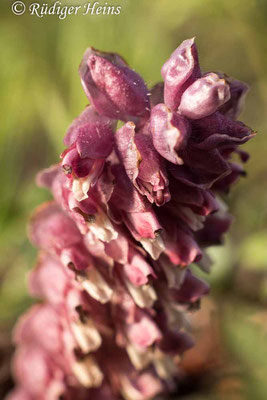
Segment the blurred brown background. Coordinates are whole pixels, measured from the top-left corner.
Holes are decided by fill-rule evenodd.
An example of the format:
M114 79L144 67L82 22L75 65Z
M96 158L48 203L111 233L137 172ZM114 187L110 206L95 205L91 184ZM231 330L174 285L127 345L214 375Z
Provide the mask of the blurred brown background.
M15 16L11 11L12 0L2 0L0 6L0 46L1 52L0 83L1 91L0 180L1 184L0 211L1 234L0 295L0 386L0 399L11 384L9 362L11 351L11 330L16 319L31 303L26 290L26 273L33 266L36 253L27 240L25 227L29 215L35 206L49 197L45 191L35 187L34 178L37 171L57 161L63 147L62 138L69 123L86 106L86 98L81 87L77 71L84 50L89 46L121 53L134 69L142 74L149 86L160 79L160 66L183 39L196 36L202 70L221 70L232 76L249 83L251 87L241 119L258 132L257 137L243 147L252 155L247 167L248 176L237 184L229 197L230 208L235 217L235 221L224 247L211 249L210 253L215 262L210 278L213 290L209 300L205 301L199 314L194 315L198 345L184 360L185 375L179 393L179 398L199 400L205 399L262 400L267 399L267 311L267 190L266 186L267 164L267 111L267 76L266 72L267 52L267 0L113 0L106 3L122 5L120 16L70 16L63 21L54 16L35 17L26 13L22 16ZM65 4L82 4L84 0L74 0Z

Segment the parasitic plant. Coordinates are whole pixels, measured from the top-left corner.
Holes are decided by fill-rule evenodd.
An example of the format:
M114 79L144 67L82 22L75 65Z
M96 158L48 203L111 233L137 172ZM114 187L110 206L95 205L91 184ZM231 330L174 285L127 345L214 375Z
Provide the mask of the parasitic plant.
M67 149L61 154L61 162L39 173L37 177L38 185L50 189L54 200L37 208L30 221L29 234L32 243L40 249L37 265L29 276L29 290L32 295L43 300L20 318L15 330L14 339L18 347L14 359L14 374L19 385L10 395L9 400L44 400L71 399L114 400L118 399L137 400L150 399L160 393L167 393L175 390L179 373L179 358L185 351L193 346L188 315L199 307L201 298L209 292L209 286L193 274L192 264L209 273L210 261L205 251L208 246L221 243L223 235L230 226L231 218L220 196L228 192L233 183L244 173L243 167L231 159L236 154L244 163L249 155L238 148L255 135L250 128L236 120L248 89L246 84L220 73L201 71L194 39L189 39L180 45L162 67L163 82L148 90L144 81L118 54L101 52L92 48L86 51L79 70L83 88L91 104L70 125L64 140ZM125 122L117 129L118 120Z

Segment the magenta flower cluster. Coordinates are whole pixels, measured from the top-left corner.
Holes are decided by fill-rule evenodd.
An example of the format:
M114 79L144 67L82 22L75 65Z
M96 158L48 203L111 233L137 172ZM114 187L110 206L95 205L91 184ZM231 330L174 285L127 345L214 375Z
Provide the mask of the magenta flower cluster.
M245 162L249 156L238 148L254 135L246 125L236 120L248 88L245 84L220 73L201 73L194 39L189 39L180 45L162 67L163 83L156 84L149 92L143 79L117 54L101 52L92 48L86 51L79 70L83 88L91 104L81 114L68 129L64 141L67 148L61 156L61 162L39 173L37 180L39 185L48 188L55 199L39 207L32 217L29 229L30 241L40 249L37 267L30 273L29 286L31 294L44 301L32 307L18 322L14 337L18 347L14 361L14 374L19 385L8 399L13 400L42 400L71 399L114 400L123 398L129 400L144 400L175 389L179 372L179 359L183 352L192 347L193 341L190 335L190 312L199 307L201 298L209 292L209 285L194 275L194 265L207 272L210 268L210 261L206 251L207 246L221 243L223 234L228 230L231 218L219 194L228 192L230 187L244 172L243 167L234 158Z

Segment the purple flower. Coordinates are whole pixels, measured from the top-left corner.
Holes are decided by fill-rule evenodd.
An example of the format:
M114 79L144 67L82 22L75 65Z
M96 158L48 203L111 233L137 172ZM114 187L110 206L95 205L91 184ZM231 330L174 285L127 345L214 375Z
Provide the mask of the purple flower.
M232 219L220 197L220 193L228 193L233 183L245 173L243 166L231 159L236 154L242 163L248 161L248 154L238 148L254 136L252 130L236 119L241 109L247 89L247 85L219 73L201 74L194 38L183 42L162 67L164 82L153 86L150 98L144 81L116 54L88 49L79 68L83 86L91 103L69 127L63 143L68 147L63 153L61 162L39 173L37 177L37 184L50 190L54 200L41 206L34 212L29 225L29 238L40 250L37 265L28 278L30 294L44 301L32 307L18 322L14 336L18 348L14 360L14 374L19 386L9 395L9 400L55 400L62 397L67 400L116 400L123 398L130 400L146 400L175 389L179 375L177 357L192 347L194 343L188 332L189 325L187 314L200 306L202 297L208 294L210 286L194 275L192 263L207 272L211 268L205 251L208 246L222 243L224 234L228 231ZM116 131L118 119L126 123Z
M162 160L156 151L153 146L151 135L137 132L135 134L135 125L129 122L116 132L116 147L119 158L122 163L129 178L136 188L141 194L146 196L151 203L156 203L157 205L161 205L170 200L170 194L168 188L168 181L165 168Z
M225 80L219 78L219 76L213 73L209 73L198 79L191 85L186 89L182 95L181 100L179 107L179 112L183 115L190 119L200 119L207 116L212 114L216 111L225 103L230 99L230 89Z
M179 150L185 147L191 131L190 123L182 116L169 110L167 106L163 104L159 104L153 108L151 114L150 127L153 139L154 146L160 155L169 161L175 164L183 164L183 160L179 156Z
M201 76L198 60L198 56L196 46L194 42L194 38L186 40L176 49L162 67L161 72L164 82L164 101L167 107L176 112L180 104L180 103L183 92L197 79Z
M90 47L85 53L79 70L82 83L85 92L88 98L98 112L98 113L117 120L129 121L133 119L137 121L141 118L148 118L149 114L149 102L148 91L142 78L134 71L129 68L127 64L118 54L101 52Z
M113 134L116 124L114 120L98 115L92 107L87 107L83 112L72 124L69 128L64 140L64 142L68 147L62 154L62 167L66 175L71 179L72 185L72 190L76 198L80 201L86 198L88 190L95 185L105 165L105 160L109 155L113 148Z
M245 100L246 95L249 90L249 86L245 83L230 77L225 74L219 73L217 74L226 81L230 88L230 99L220 108L220 112L225 115L232 119L237 119L243 108Z

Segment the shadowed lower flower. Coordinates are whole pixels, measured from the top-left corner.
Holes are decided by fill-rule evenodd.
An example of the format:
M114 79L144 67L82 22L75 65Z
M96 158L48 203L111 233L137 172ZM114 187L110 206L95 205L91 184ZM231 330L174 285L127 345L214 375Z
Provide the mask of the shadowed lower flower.
M210 261L206 250L208 246L222 243L224 234L229 229L232 219L220 197L221 193L228 193L233 183L245 173L242 165L232 159L234 155L245 163L249 155L238 148L254 136L250 128L236 120L242 106L247 89L246 85L221 73L201 73L194 39L188 39L180 45L162 67L163 82L154 86L150 96L143 80L118 54L101 52L91 48L86 51L79 70L83 88L91 103L69 127L64 140L67 147L61 157L61 162L39 173L36 182L51 191L53 200L37 208L29 223L29 238L40 250L37 265L29 276L29 292L43 301L21 317L13 334L17 349L12 366L18 386L9 396L8 400L120 400L149 400L157 395L175 391L179 380L179 360L181 355L195 344L190 334L189 315L200 307L202 297L208 294L209 286L196 275L196 266L209 273ZM124 125L116 131L117 120L125 121Z

